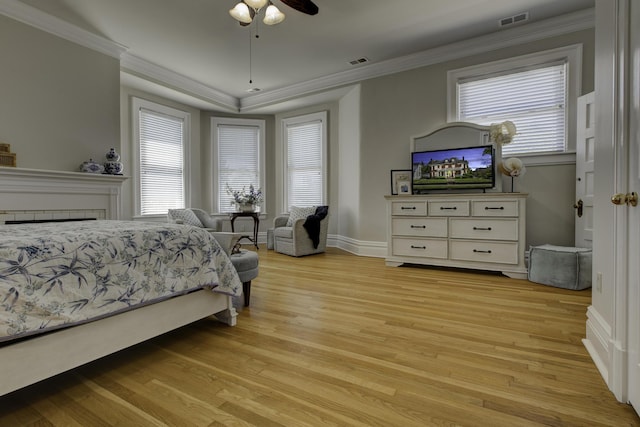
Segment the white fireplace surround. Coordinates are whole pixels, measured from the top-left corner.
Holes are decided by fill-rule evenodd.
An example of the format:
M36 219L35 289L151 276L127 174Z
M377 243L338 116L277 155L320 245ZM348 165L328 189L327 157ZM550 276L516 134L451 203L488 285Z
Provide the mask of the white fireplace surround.
M78 219L85 218L108 219L120 219L122 214L121 189L122 184L128 177L121 176L75 172L41 170L6 167L0 167L0 225L10 220Z

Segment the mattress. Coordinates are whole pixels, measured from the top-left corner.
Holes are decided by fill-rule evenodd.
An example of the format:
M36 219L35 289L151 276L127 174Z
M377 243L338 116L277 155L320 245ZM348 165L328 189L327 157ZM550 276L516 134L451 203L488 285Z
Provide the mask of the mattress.
M124 221L84 221L74 222L0 226L0 342L88 322L204 288L231 296L239 296L242 292L242 285L229 258L211 235L206 230L186 225Z

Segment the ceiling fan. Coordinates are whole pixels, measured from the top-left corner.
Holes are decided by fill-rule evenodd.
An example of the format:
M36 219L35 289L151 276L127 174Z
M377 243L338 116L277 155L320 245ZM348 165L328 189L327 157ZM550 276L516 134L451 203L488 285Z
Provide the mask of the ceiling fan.
M285 19L285 15L269 0L241 0L234 8L229 11L230 15L239 22L241 26L246 26L250 24L261 9L266 5L265 16L263 22L268 25L274 25L280 23ZM310 0L280 0L286 5L300 12L310 15L316 15L320 9Z
M306 14L311 15L315 15L319 12L318 6L314 4L311 0L280 0L281 2L294 9Z

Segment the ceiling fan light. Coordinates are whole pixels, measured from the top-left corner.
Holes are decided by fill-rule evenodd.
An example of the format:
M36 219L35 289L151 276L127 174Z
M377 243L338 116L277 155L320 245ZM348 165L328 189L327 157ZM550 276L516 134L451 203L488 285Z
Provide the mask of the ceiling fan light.
M267 4L268 0L245 0L245 3L249 6L256 10L258 10L265 6Z
M235 19L242 23L248 24L252 22L252 19L250 11L247 5L243 2L239 2L234 8L229 11L229 14Z
M265 16L263 20L264 24L269 25L275 25L281 23L285 18L285 14L280 11L275 5L271 4L267 7L265 12Z

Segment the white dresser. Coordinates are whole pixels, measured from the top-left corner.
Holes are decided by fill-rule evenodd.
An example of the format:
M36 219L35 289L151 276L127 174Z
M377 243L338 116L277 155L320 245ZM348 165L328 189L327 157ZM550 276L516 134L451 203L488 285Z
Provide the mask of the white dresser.
M398 266L405 263L455 267L499 271L512 278L526 278L527 272L524 259L525 251L526 201L527 195L522 193L480 193L475 194L412 195L408 196L386 196L388 216L387 235L387 251L386 264L390 266Z

